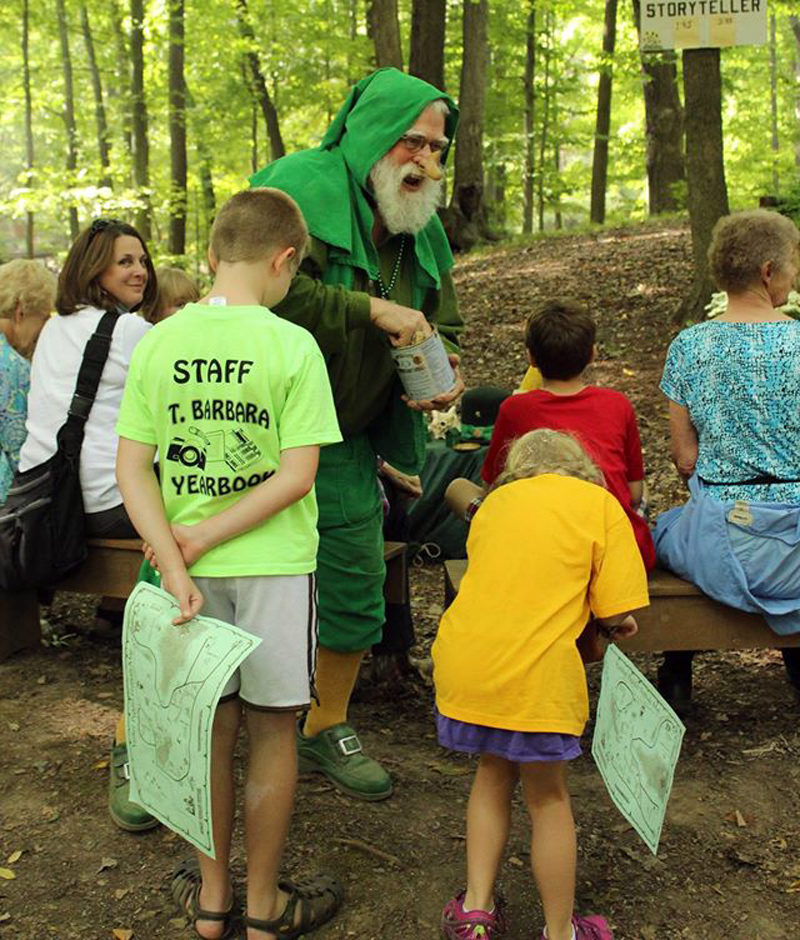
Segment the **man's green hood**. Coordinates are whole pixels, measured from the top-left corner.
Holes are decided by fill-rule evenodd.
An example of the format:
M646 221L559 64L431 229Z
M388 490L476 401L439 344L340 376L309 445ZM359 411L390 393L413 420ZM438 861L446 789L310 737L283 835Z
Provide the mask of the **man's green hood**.
M352 268L360 268L374 281L378 274L378 256L372 241L373 212L367 194L367 179L372 166L389 151L432 101L443 99L451 110L445 121L445 133L452 142L458 122L458 111L451 98L428 83L392 68L374 71L356 84L317 148L296 153L277 160L250 178L251 186L272 186L289 193L299 204L312 235L328 244L330 265L325 277L325 283L352 286ZM439 218L435 215L415 238L416 267L414 282L417 305L421 304L426 289L440 287L440 273L452 267L453 259ZM446 160L449 147L442 153L442 163Z
M444 99L451 111L445 120L445 134L452 142L458 122L458 111L452 99L425 81L391 68L385 68L374 72L356 84L323 138L319 150L328 150L340 146L351 173L362 186L366 185L369 173L375 163L388 152L414 123L425 108L435 100ZM449 146L442 152L442 163L446 161Z

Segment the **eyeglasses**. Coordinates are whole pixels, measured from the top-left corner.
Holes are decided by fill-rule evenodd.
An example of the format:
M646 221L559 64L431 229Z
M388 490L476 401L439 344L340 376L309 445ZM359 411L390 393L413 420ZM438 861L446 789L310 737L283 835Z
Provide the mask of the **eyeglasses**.
M125 224L122 220L116 219L105 219L101 218L93 221L89 229L89 242L98 233L108 228L116 226L121 226Z
M400 137L399 142L412 154L418 153L428 146L432 154L439 153L448 145L449 141L447 138L430 139L423 134L417 133L406 133Z

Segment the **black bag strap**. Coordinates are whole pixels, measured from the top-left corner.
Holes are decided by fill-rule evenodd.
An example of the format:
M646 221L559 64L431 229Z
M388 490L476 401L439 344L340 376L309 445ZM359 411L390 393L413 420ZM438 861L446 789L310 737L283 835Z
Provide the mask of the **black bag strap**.
M711 481L701 477L699 478L705 486L727 486L750 485L772 485L786 483L800 483L800 479L796 478L780 478L767 474L762 474L745 480L729 481Z
M57 434L59 450L66 439L79 450L83 440L85 425L91 410L108 355L115 325L122 313L115 310L104 313L95 331L87 342L78 374L74 393L68 409L68 417Z

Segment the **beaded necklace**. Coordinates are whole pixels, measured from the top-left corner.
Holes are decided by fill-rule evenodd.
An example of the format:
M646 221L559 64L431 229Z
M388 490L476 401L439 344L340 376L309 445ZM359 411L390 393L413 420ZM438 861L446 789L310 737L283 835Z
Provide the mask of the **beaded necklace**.
M405 242L405 233L401 237L400 246L388 286L384 285L379 269L377 278L377 282L381 298L388 299L389 296L395 285L399 272L403 255Z

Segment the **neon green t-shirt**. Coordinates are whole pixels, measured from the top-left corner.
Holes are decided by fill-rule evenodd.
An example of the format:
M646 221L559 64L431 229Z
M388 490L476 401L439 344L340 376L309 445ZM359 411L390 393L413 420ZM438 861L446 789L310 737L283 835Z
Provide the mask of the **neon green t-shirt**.
M191 304L156 326L138 344L131 361L116 430L121 437L156 446L159 450L161 487L166 514L171 522L192 525L221 512L278 470L282 449L340 442L341 438L324 360L311 334L262 307ZM318 539L316 498L313 491L262 524L214 548L192 565L191 575L212 577L301 574L315 570Z

